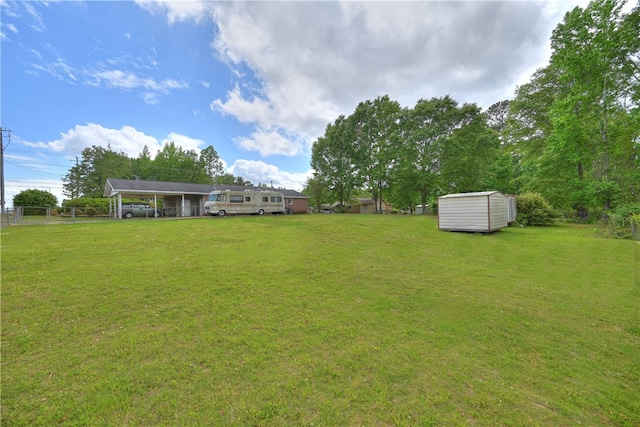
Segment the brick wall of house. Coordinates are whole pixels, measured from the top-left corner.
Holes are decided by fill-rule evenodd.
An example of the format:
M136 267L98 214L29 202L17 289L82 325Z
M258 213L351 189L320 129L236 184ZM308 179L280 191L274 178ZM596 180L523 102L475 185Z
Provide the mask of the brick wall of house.
M309 205L309 199L289 198L285 197L285 208L288 214L293 214L308 213Z

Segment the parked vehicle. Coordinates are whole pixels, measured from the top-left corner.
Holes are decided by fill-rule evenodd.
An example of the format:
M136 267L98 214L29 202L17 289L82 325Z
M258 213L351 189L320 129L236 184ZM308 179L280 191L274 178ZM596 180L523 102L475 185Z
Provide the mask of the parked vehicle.
M145 203L122 203L122 218L143 217L161 217L161 211L150 205Z
M224 216L228 214L252 214L263 215L267 213L276 214L285 214L284 197L282 193L269 190L251 190L237 191L225 190L223 191L211 191L209 198L204 204L204 208L205 214L211 215Z

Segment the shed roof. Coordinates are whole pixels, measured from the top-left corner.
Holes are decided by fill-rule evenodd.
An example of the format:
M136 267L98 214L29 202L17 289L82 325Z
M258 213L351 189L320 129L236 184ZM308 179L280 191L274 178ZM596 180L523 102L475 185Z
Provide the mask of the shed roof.
M488 196L494 194L503 194L498 191L486 191L482 192L477 192L459 193L449 194L444 196L438 197L441 198L448 198L469 197L473 197Z
M106 197L111 197L119 193L142 196L154 194L159 195L172 195L185 194L208 195L211 191L220 190L243 191L247 189L264 190L265 188L260 187L218 184L214 185L208 184L197 184L154 181L135 180L108 178L106 182L103 195ZM283 193L284 197L295 198L311 198L295 190L283 189L272 189Z

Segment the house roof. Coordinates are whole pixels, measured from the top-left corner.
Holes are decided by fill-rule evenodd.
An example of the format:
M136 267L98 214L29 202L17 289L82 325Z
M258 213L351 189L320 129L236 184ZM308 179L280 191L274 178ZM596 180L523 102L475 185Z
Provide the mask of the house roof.
M243 191L247 189L264 190L264 188L251 186L246 186L219 184L214 185L208 184L199 184L181 183L157 181L129 180L125 179L107 178L103 195L106 197L111 197L119 193L143 197L146 195L172 195L187 194L208 195L211 191L220 190ZM285 197L294 198L311 198L295 190L283 189L273 189L282 193Z
M366 205L375 203L373 198L357 198L357 201L362 205ZM390 204L383 198L382 200L383 204L388 205Z

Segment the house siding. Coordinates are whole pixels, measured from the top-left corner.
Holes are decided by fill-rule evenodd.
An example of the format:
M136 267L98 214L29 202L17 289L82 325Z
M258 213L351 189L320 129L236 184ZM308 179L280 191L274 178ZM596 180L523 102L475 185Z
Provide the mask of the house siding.
M360 213L365 214L370 214L375 213L374 205L372 204L361 204L360 207Z
M376 213L376 206L371 198L358 198L359 205L352 205L350 212L351 213L372 214ZM382 213L389 214L392 210L392 206L383 199L382 202Z
M293 214L308 213L309 208L308 199L304 199L292 198L285 197L285 209L288 214Z

